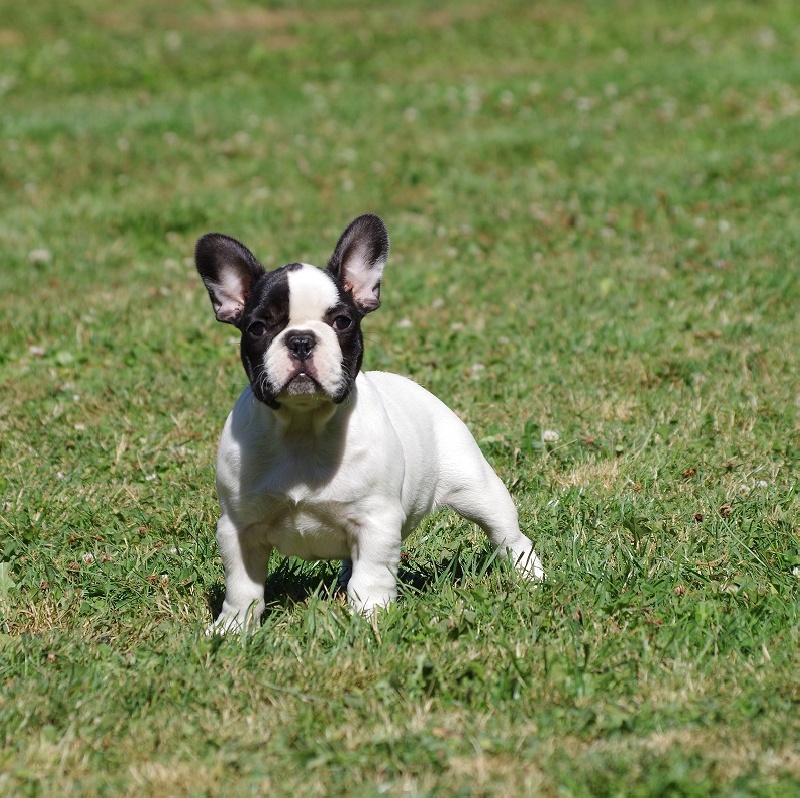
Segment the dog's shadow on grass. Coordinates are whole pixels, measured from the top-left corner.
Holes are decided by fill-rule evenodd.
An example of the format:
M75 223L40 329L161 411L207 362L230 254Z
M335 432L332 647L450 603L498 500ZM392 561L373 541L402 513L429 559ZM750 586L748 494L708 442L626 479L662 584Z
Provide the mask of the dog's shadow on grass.
M265 583L264 597L266 606L262 616L262 620L276 610L287 609L299 603L303 603L316 595L329 599L346 596L345 587L340 581L338 562L320 562L310 563L287 557L270 573ZM468 568L458 556L437 561L414 561L403 559L398 570L398 586L400 595L428 592L443 584L457 586L463 583L468 574L474 573L476 566L481 574L493 566L494 555L490 553ZM213 618L217 618L221 612L225 594L224 584L218 583L208 588L206 601Z

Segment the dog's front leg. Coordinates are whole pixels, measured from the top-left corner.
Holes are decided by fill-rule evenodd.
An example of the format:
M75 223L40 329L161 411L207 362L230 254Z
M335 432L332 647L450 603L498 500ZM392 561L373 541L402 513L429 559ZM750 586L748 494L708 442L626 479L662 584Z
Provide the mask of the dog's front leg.
M396 599L397 593L396 577L401 553L401 532L399 519L390 518L378 523L372 519L350 536L351 564L351 572L347 585L347 596L352 607L365 615L371 615L375 609L388 605Z
M264 588L272 546L267 543L262 530L256 527L239 528L228 515L223 514L217 523L217 541L225 572L225 597L220 615L207 630L208 634L223 633L229 631L246 631L257 624L264 609Z

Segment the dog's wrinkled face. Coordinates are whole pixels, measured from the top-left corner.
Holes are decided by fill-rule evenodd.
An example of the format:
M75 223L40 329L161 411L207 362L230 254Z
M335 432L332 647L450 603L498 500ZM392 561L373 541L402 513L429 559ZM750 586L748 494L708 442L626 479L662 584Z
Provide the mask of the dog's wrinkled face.
M364 315L378 307L380 282L388 251L388 238L384 224L377 216L364 215L353 221L343 233L325 270L306 264L292 263L270 272L266 271L247 248L236 240L217 234L208 234L199 240L196 249L196 264L207 288L218 320L236 325L241 331L241 357L255 396L272 408L326 401L340 403L349 394L361 365L363 345L360 323Z
M244 308L241 324L242 335L241 350L242 359L256 397L272 406L299 396L328 398L338 404L348 394L361 364L363 350L360 322L363 315L347 292L325 271L307 264L290 264L264 276L256 285Z

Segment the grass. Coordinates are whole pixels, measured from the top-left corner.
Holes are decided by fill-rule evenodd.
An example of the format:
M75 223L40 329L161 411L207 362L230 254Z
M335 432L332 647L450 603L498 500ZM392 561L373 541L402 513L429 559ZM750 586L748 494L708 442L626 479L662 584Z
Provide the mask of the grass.
M0 25L0 296L0 676L0 789L7 794L299 794L791 795L800 783L798 700L798 467L800 463L798 142L800 13L792 2L438 3L246 3L75 0L3 6ZM533 592L492 558L477 530L448 514L434 515L407 545L402 599L370 625L330 595L334 566L275 560L264 627L251 638L207 639L201 634L221 596L222 573L214 542L213 458L221 425L244 381L231 329L216 324L190 258L196 237L213 229L241 238L270 266L297 259L323 263L346 221L365 210L381 213L393 239L381 310L366 321L367 366L410 374L458 410L511 490L550 578Z

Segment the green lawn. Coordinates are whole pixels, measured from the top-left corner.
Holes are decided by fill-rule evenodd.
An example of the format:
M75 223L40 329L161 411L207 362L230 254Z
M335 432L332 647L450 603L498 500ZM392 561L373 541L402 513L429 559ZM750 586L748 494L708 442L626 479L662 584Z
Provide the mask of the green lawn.
M800 522L800 7L790 0L559 2L238 2L238 0L0 2L0 793L18 795L797 795L800 788ZM402 600L369 623L331 596L336 564L276 560L262 629L251 637L206 638L202 632L221 600L224 582L215 543L214 454L224 419L245 382L233 328L216 324L191 258L196 237L213 229L242 239L269 266L296 260L324 263L345 223L366 210L382 215L393 239L380 310L365 321L366 366L409 374L458 410L509 487L550 578L535 590L493 559L478 529L445 512L431 518L406 546Z

